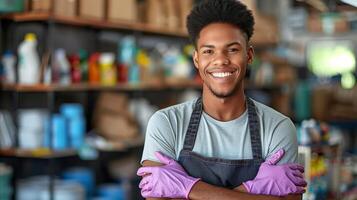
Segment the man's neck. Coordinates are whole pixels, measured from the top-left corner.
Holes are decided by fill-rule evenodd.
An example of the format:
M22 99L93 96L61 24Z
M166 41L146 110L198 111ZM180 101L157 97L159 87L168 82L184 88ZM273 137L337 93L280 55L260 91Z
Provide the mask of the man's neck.
M244 90L236 92L238 93L230 97L225 98L221 98L217 97L208 91L204 91L203 94L202 98L203 102L203 108L205 112L213 118L220 121L229 121L237 118L243 114L245 112L246 108L246 104L245 99Z

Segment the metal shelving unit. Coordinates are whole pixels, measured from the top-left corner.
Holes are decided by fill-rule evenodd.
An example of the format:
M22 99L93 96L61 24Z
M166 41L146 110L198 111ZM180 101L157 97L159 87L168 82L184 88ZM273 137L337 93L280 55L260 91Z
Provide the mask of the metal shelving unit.
M18 115L18 109L21 108L20 101L20 95L27 93L40 93L45 95L47 103L46 108L49 113L53 113L55 109L55 101L57 93L70 92L84 92L88 93L101 91L120 92L132 92L151 91L193 89L199 90L203 87L200 82L189 80L168 80L160 82L143 82L136 84L120 84L113 86L107 86L88 84L89 83L74 84L66 86L52 84L48 85L42 84L31 85L11 84L0 85L0 92L9 92L12 96L12 110L15 127L19 126L17 121ZM112 22L107 21L83 19L79 17L72 18L54 15L47 13L30 12L26 13L19 13L4 15L0 15L0 26L3 19L11 23L18 23L37 22L44 23L46 27L46 50L51 52L53 49L52 35L57 24L100 30L127 31L132 31L135 36L139 37L144 33L166 36L183 39L187 39L188 35L185 30L177 29L170 29L143 23L130 23L122 21ZM51 144L48 150L40 150L28 151L19 149L18 131L16 133L15 149L0 150L0 156L14 159L14 179L16 180L17 176L16 171L21 169L21 163L22 159L44 160L48 162L50 182L49 186L50 196L50 200L54 199L54 184L56 163L59 159L78 156L78 152L74 150L54 151ZM142 137L135 140L127 141L115 149L99 149L99 152L114 155L132 148L138 148L142 147L144 141ZM264 90L281 90L282 86L278 85L262 86L257 86L247 82L247 90L261 89ZM255 43L253 39L254 46L266 46L275 45L270 42L265 42ZM14 187L14 194L16 194L16 187ZM15 31L14 27L12 29L7 31ZM4 37L2 31L0 37ZM10 34L10 39L13 39Z
M69 17L63 16L53 15L49 13L33 12L26 12L24 13L19 13L4 15L0 15L0 18L14 21L15 22L31 22L35 21L44 22L55 23L74 26L89 27L97 29L125 30L129 31L133 31L139 33L149 33L161 35L166 36L178 37L183 38L188 38L188 32L184 29L165 28L145 23L135 22L120 21L112 22L104 20L98 20L86 19L78 17ZM258 38L252 38L252 44L257 47L265 47L274 46L278 42L277 38L271 41L267 40L262 40Z
M186 31L182 29L168 29L151 25L150 24L121 21L113 22L101 20L97 20L85 19L78 17L69 17L53 15L48 13L34 12L27 12L23 13L12 14L0 16L1 18L11 20L15 22L25 22L40 21L45 22L49 21L62 24L69 25L86 27L90 27L100 29L109 29L124 30L144 32L177 37L189 37Z

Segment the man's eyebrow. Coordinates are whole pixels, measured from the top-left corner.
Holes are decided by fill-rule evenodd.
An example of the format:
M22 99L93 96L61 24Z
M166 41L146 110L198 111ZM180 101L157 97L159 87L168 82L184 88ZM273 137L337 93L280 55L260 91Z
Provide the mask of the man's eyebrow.
M202 45L199 47L200 49L203 48L215 48L215 46L213 45L206 44ZM225 46L228 47L235 45L242 46L241 43L234 41L236 42L234 42L229 43Z
M199 47L200 49L205 47L206 48L214 48L216 46L212 45L202 45Z
M235 45L243 46L238 42L233 42L226 45L228 47Z

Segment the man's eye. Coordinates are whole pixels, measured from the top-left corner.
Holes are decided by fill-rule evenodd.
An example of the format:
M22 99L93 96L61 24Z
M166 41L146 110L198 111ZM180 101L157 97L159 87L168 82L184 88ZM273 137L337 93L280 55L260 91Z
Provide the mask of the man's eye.
M233 49L229 49L228 52L233 53L238 52L240 50L236 48L231 48Z
M214 52L211 50L205 50L204 49L203 54L212 54Z

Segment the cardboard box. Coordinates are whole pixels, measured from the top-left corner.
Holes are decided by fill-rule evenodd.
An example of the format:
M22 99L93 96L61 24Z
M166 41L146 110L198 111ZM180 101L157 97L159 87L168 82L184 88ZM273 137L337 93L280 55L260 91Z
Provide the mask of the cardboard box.
M98 118L96 128L97 132L105 138L113 142L118 141L130 139L138 137L138 128L136 124L124 116L122 115L118 115L106 113L101 113Z
M138 11L137 15L139 23L140 22L147 23L147 17L148 13L147 6L148 5L147 1L140 1L138 2L137 3L137 7Z
M348 22L346 18L340 15L332 16L323 16L318 13L314 13L310 15L308 19L308 30L311 32L315 33L319 33L323 32L331 34L332 33L341 33L350 31L349 23ZM323 23L323 20L327 21L325 22L327 23Z
M257 7L256 0L241 0L243 4L244 4L252 11L255 21L254 30L255 28L254 33L251 39L252 43L258 45L265 45L274 44L278 42L279 40L279 30L277 20L272 16L270 16L260 13Z
M248 7L248 9L252 10L254 15L256 14L257 10L256 0L239 0Z
M148 0L147 3L147 23L158 27L165 27L166 23L165 15L164 10L164 6L163 8L164 2L166 0Z
M81 18L94 19L96 19L101 20L105 18L105 4L106 4L105 0L80 0L79 9L79 14Z
M164 9L166 12L166 18L165 16L167 27L170 29L176 29L180 28L180 14L179 16L180 10L179 11L180 5L180 0L165 0L164 3Z
M31 5L32 9L30 10L35 11L41 11L46 12L50 11L51 7L51 0L32 0Z
M263 45L276 44L279 40L279 30L278 26L277 21L274 17L263 15L256 15L255 20L255 28L254 33L251 40L253 44L255 44L259 45L259 44Z
M332 88L329 86L318 86L320 87L315 87L312 92L312 114L313 118L324 121L328 120L330 117L329 110L330 112L331 104L332 104L331 100L332 92L331 94Z
M187 30L186 29L186 23L187 17L191 10L193 6L193 0L180 0L179 11L180 25L181 29Z
M113 93L105 92L107 93L102 93L99 97L96 104L96 112L107 112L124 115L129 115L128 106L129 108L129 102L128 98L124 95L117 94Z
M78 1L76 0L56 0L52 2L54 2L53 9L54 14L59 16L74 17L77 15L77 11Z
M163 27L171 29L175 29L184 28L186 24L186 18L192 7L193 0L148 0L146 3L147 13L145 21L149 24L159 27Z
M308 18L308 28L309 32L317 33L321 33L322 31L322 25L321 20L319 14L311 14Z
M94 114L94 119L93 119L95 130L101 135L112 142L116 142L137 137L139 134L139 128L137 123L130 113L129 108L129 104L128 99L125 95L112 93L102 93L99 98L97 102Z
M108 12L108 20L111 21L118 21L122 20L135 22L138 21L138 5L136 0L108 0L107 8Z

